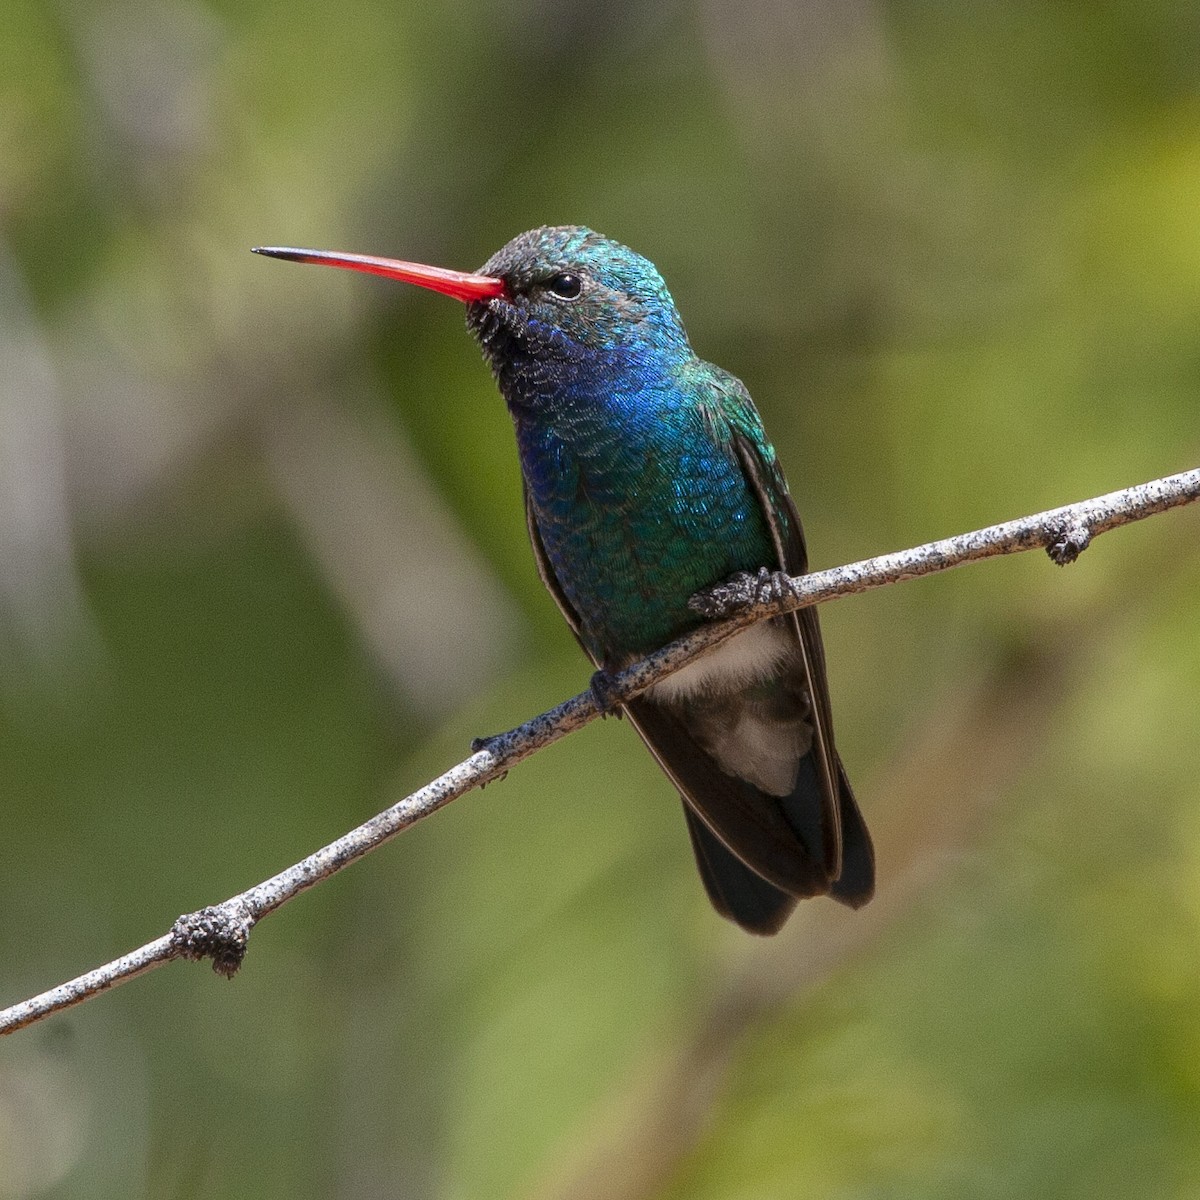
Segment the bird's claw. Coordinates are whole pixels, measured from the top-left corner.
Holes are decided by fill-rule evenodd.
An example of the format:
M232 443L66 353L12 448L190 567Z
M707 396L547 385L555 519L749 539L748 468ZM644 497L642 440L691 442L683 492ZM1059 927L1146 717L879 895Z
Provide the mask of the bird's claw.
M505 735L498 734L489 736L476 737L471 740L470 747L472 755L483 752L487 752L498 757L502 752L503 748L500 744ZM506 769L492 780L484 782L479 785L481 790L487 786L487 782L503 782L508 773Z
M689 599L688 606L707 620L714 620L730 616L750 605L775 603L792 594L792 584L786 572L774 571L762 566L757 572L739 572L723 582L697 593Z
M589 683L589 692L602 718L613 714L619 719L622 714L620 706L622 702L619 695L614 676L602 669L594 672Z

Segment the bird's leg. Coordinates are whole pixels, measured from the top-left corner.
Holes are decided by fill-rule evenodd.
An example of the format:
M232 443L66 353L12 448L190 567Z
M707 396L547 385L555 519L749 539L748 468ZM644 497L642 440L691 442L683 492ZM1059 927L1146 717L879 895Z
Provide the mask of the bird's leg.
M593 674L589 683L589 691L602 718L613 715L620 719L622 714L620 697L616 693L615 676L602 668Z
M489 752L496 756L503 752L502 742L507 735L504 733L493 735L473 738L469 746L473 755L482 752ZM507 778L507 769L489 782L501 782ZM479 785L481 790L488 785L485 781Z

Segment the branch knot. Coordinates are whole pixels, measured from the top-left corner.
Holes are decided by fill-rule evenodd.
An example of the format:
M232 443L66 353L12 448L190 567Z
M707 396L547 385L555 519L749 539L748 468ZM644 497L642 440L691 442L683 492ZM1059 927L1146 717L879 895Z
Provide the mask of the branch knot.
M1048 532L1051 539L1046 545L1046 551L1053 562L1060 566L1064 566L1074 562L1090 544L1092 533L1090 528L1084 521L1067 519Z
M172 947L180 957L194 962L210 957L215 972L231 979L244 959L253 922L248 913L240 907L232 909L224 905L216 905L177 918L170 932Z

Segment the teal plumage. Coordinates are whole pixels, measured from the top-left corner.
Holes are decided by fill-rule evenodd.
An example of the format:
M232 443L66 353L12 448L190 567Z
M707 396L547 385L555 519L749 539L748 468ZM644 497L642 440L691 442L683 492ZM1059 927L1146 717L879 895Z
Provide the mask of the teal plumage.
M480 270L511 279L518 288L531 262L587 272L591 287L603 293L522 311L499 300L471 307L467 321L480 340L512 412L529 505L554 575L577 616L585 646L594 659L614 667L654 649L699 622L686 603L693 593L740 570L755 569L772 559L770 533L731 447L736 431L756 442L771 465L775 458L741 382L695 357L660 274L648 261L587 230L539 230L515 239ZM560 353L563 333L571 339L570 353Z

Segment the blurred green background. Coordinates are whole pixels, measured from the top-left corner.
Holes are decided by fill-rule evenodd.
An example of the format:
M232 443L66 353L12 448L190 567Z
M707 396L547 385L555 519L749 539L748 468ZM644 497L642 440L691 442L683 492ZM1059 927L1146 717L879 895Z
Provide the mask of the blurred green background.
M509 419L452 302L385 282L254 259L254 243L315 245L474 267L516 232L543 223L586 223L646 253L667 276L698 350L745 379L781 452L819 567L901 547L1194 466L1200 456L1200 8L1183 0L1065 5L850 0L628 3L5 0L0 61L0 1003L14 1002L160 934L176 915L241 891L464 757L470 736L509 727L584 687L589 671L537 581L525 538ZM676 799L624 724L595 723L263 923L235 983L178 964L0 1043L0 1198L405 1198L1200 1197L1200 567L1197 513L1186 509L1105 537L1068 571L1031 554L839 602L823 612L841 747L878 840L879 898L858 915L815 901L775 941L755 942L715 918L696 878Z

